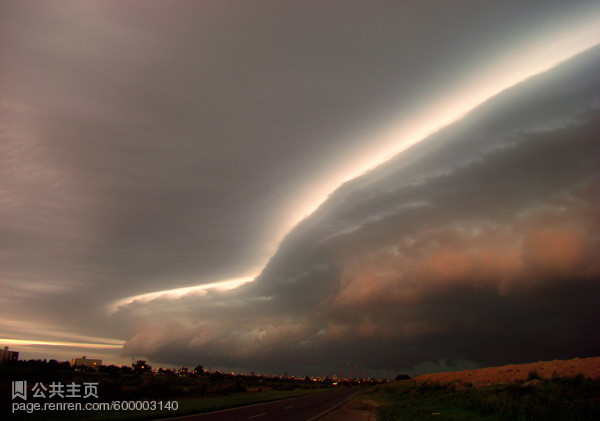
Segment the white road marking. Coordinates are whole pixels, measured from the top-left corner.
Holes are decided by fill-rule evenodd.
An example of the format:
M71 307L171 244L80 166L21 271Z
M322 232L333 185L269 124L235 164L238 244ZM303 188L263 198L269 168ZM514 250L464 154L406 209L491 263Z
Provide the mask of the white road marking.
M337 408L350 399L357 395L361 391L358 391L345 399L341 402L338 403L329 409L306 421L313 421L319 418L329 412Z

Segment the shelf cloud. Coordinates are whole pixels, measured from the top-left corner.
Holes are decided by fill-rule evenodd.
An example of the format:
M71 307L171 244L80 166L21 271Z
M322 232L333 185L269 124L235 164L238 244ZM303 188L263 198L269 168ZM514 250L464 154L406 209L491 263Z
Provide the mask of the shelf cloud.
M443 4L429 0L417 2L232 2L51 2L5 1L0 8L0 332L1 339L30 357L72 358L72 350L102 349L104 360L116 362L136 356L161 364L198 364L256 371L331 374L347 362L379 370L429 370L599 355L597 326L600 269L600 186L598 134L600 130L600 8L596 2L486 2L463 0Z
M231 291L136 303L121 308L121 316L142 318L146 312L160 316L127 342L124 349L133 354L153 355L157 360L178 353L232 365L262 364L307 365L350 359L372 367L410 368L429 360L468 361L474 364L496 364L597 353L600 343L594 341L598 311L593 299L600 291L598 197L600 182L597 134L600 130L599 81L590 71L600 64L597 48L552 71L526 81L487 102L456 123L426 139L379 168L345 184L289 234L260 276L253 282Z

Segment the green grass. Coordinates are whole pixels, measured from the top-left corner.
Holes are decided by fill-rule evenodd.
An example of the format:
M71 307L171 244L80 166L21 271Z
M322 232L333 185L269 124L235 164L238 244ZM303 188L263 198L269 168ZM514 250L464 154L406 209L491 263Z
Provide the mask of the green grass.
M530 383L518 383L480 387L458 384L399 382L373 388L361 396L379 403L379 420L509 420L600 420L600 381L580 377L545 379Z

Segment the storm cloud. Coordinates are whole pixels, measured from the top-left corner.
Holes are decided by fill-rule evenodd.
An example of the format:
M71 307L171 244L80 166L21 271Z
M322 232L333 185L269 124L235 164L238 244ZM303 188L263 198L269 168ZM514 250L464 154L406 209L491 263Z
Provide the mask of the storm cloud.
M466 1L448 2L159 2L4 2L0 7L0 340L32 356L50 355L65 359L92 347L109 362L137 355L156 362L296 373L331 373L347 362L379 370L425 370L438 360L449 366L471 366L598 354L599 287L600 105L598 5L594 2L488 2Z
M340 361L356 361L367 367L406 369L430 360L467 361L480 365L595 355L600 351L597 323L600 313L595 303L600 291L600 201L600 142L600 79L592 70L600 66L600 49L595 49L549 73L528 80L489 101L458 122L414 146L381 167L340 187L315 213L300 223L287 237L257 280L234 291L130 304L120 312L161 314L159 323L152 323L125 344L126 351L165 359L176 348L185 355L228 365L290 366L324 365L333 370ZM177 307L181 314L165 322Z

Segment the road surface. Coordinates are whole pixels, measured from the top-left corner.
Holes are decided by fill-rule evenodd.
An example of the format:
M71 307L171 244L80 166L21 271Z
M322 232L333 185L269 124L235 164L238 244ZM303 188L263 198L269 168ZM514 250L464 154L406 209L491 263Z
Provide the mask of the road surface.
M344 389L276 401L202 414L171 418L168 420L187 421L308 421L314 419L326 413L335 408L345 401L354 396L360 391L355 388L350 389L344 388Z

